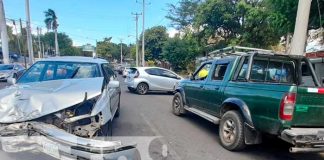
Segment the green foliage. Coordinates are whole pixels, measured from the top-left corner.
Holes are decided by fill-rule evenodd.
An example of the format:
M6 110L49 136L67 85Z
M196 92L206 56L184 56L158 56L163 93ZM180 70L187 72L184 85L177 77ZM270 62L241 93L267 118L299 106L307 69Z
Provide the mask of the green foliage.
M168 11L168 15L165 17L170 20L171 20L171 26L175 27L178 30L183 30L192 25L194 17L201 0L181 0L178 2L178 6L173 4L168 4L169 9Z
M54 29L52 30L57 30L58 26L57 17L55 11L51 9L46 10L48 11L44 11L45 16L45 20L44 21L48 30Z
M171 63L172 66L175 71L186 70L187 70L187 65L193 63L195 58L199 53L199 46L197 41L190 35L187 36L183 38L176 37L174 38L169 38L167 42L165 44L163 48L163 55L166 60Z
M167 40L168 36L166 27L162 26L156 26L149 29L145 30L145 60L162 60L162 48ZM139 43L141 44L142 42L140 41Z
M112 37L107 37L109 38L104 38L104 40L102 41L98 41L97 44L96 53L101 57L113 60L115 59L120 60L121 46L121 44L118 44L111 42ZM123 43L122 45L123 47L123 59L127 58L131 58L130 57L131 50L129 45Z

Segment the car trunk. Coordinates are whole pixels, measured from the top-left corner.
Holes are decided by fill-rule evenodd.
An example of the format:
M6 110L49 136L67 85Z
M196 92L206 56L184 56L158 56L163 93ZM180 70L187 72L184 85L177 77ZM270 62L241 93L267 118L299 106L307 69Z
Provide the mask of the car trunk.
M297 90L296 102L294 114L293 115L292 126L305 127L324 127L324 123L323 119L324 115L324 88L309 87L305 87L299 86Z

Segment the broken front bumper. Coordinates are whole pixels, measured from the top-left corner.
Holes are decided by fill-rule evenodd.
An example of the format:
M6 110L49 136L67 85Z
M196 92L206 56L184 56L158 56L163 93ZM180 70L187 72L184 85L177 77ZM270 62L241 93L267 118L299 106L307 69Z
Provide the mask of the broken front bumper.
M290 148L290 152L294 153L305 152L324 152L324 128L290 128L292 129L287 129L282 132L281 135L281 139L282 139L294 145L295 146Z
M79 158L92 159L117 159L123 157L132 160L139 160L140 158L139 154L137 150L134 145L127 146L123 146L120 141L108 141L84 138L73 135L62 130L53 125L37 122L28 122L24 123L12 124L0 127L0 138L3 150L9 152L17 152L36 149L44 153L59 159L70 158L75 159Z

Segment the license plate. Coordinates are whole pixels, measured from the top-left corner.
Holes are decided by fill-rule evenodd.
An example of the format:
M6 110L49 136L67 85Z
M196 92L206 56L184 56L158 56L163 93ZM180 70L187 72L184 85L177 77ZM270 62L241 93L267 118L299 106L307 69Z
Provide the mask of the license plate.
M59 149L58 145L53 142L52 142L48 140L43 140L42 144L43 150L43 152L52 156L59 159L60 158Z

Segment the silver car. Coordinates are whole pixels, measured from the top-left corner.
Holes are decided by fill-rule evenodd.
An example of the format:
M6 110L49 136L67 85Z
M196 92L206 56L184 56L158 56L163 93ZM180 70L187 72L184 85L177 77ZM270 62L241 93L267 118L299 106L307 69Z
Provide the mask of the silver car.
M139 94L143 95L147 93L149 91L162 91L173 92L175 89L176 84L181 80L183 79L182 77L171 71L163 68L155 67L134 67L136 68L132 68L128 69L130 70L127 77L125 81L130 92L135 92L135 91Z
M116 80L116 76L109 66L107 61L99 58L77 57L57 57L41 60L32 65L15 83L15 79L11 78L8 80L13 85L7 88L0 90L0 139L1 143L7 145L1 148L10 148L11 152L16 151L18 152L32 147L24 144L24 142L33 140L31 144L38 144L43 152L61 160L63 155L74 156L87 159L93 159L90 157L101 156L97 159L116 159L121 156L126 156L126 159L133 159L133 155L137 149L133 146L123 146L120 141L106 141L98 140L98 137L106 137L112 135L112 122L119 114L121 91L119 81ZM17 137L25 137L17 142Z
M0 81L5 81L9 78L14 78L16 79L22 75L22 74L25 70L25 69L22 65L18 64L0 64Z

